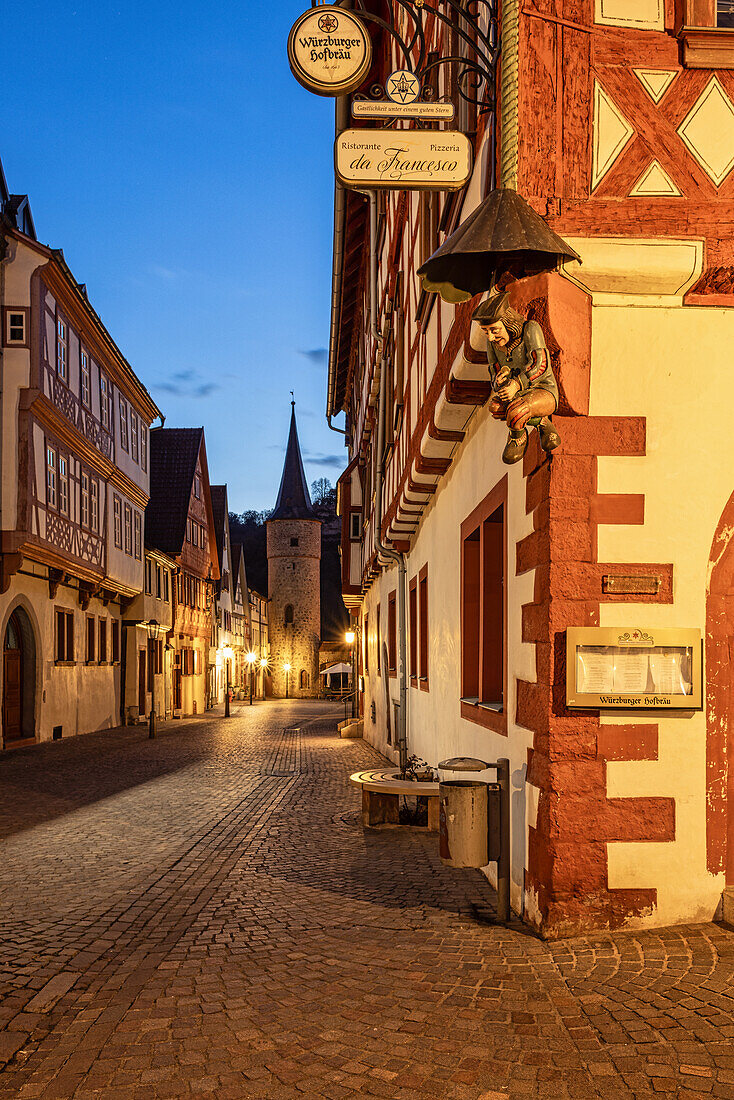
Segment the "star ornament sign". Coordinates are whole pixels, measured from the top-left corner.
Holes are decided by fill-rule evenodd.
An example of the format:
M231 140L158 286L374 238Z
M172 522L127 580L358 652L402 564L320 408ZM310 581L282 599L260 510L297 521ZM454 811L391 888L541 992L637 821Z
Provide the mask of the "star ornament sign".
M386 85L387 95L391 101L402 104L416 102L421 90L420 83L415 75L408 70L399 70L392 73L388 78Z
M290 32L288 42L288 60L294 76L308 90L323 96L339 96L355 90L362 84L368 75L372 60L372 46L370 36L363 22L351 11L332 5L323 5L310 9L297 19Z

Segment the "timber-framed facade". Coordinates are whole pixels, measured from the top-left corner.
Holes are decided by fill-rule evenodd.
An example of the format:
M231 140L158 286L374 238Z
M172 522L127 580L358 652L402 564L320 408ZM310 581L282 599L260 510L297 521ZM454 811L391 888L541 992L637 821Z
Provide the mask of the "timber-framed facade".
M732 31L717 27L714 5L656 0L559 0L552 9L533 0L518 7L519 33L503 94L517 97L516 189L583 258L583 265L507 285L513 306L541 325L559 385L561 447L550 460L532 438L523 462L508 469L501 461L505 427L490 416L486 344L470 317L480 298L455 306L423 291L415 270L498 184L501 151L512 136L491 110L503 74L481 104L462 108L456 88L438 69L437 95L452 97L474 146L475 170L463 193L377 192L377 295L370 301L368 202L355 192L337 194L335 275L327 414L346 413L348 464L339 485L344 599L360 620L364 737L397 760L394 735L401 676L390 677L383 654L391 595L405 566L405 720L409 750L434 765L449 756L510 757L513 788L512 904L515 910L548 937L596 928L712 919L734 891L734 725L731 718L732 441L721 393L725 377L721 352L734 338L734 285L730 258L734 233L734 85L726 57ZM706 708L681 714L569 710L565 704L565 631L571 626L699 628L704 638ZM379 83L401 63L387 35L378 40L370 84ZM426 17L429 49L436 57L451 51L451 24ZM703 19L715 53L692 55L691 13ZM425 576L427 687L420 690L421 576ZM655 579L653 588L608 584L618 577ZM381 454L377 448L381 385L384 394ZM690 398L691 369L696 379L696 401ZM346 126L348 103L336 115Z
M160 412L108 333L61 254L37 242L31 219L19 223L12 203L5 203L3 220L2 341L2 464L0 613L4 642L3 687L3 743L5 747L119 725L122 717L124 657L121 624L125 606L143 590L143 517L149 494L149 428Z

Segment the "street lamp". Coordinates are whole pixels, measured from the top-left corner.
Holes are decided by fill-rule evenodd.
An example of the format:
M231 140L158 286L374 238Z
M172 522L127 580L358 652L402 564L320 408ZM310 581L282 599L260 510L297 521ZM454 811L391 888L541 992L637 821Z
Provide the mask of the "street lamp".
M150 677L151 683L151 707L149 719L149 738L154 739L156 735L155 690L155 681L157 661L157 641L162 628L160 623L155 618L148 621L146 628L149 641L153 646L149 645L148 659L150 664L152 658L152 668Z
M285 698L288 699L289 695L289 673L291 669L291 664L286 662L283 666L283 670L285 674L286 680L286 693Z
M351 679L352 696L351 715L352 719L356 718L356 666L354 646L356 639L356 632L350 629L345 632L345 640L350 649L350 662L352 674Z
M230 717L230 660L233 654L232 646L227 646L223 647L223 655L225 659L226 681L225 708L224 717Z
M250 684L250 704L252 707L253 701L254 675L254 668L257 658L256 654L252 651L249 651L246 655L246 660L249 666Z

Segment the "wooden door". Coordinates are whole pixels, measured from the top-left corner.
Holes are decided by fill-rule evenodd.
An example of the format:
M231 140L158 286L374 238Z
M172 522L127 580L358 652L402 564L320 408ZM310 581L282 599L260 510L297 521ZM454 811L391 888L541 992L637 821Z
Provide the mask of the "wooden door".
M142 717L146 714L146 655L144 650L139 650L138 687L139 705L139 716Z
M3 731L5 742L22 738L22 655L20 650L4 650Z
M182 675L180 667L174 669L174 709L180 710L182 707Z

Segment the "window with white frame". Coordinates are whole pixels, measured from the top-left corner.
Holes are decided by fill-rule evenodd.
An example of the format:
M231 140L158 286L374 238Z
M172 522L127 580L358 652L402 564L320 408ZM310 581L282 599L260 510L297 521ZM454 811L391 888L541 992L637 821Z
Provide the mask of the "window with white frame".
M147 558L145 564L145 590L146 594L152 594L153 589L152 584L152 572L153 564L150 558Z
M89 528L90 512L90 500L89 477L87 474L82 472L80 480L80 490L81 503L80 512L81 524L85 527Z
M109 431L111 430L111 419L112 401L111 384L105 375L100 370L100 417L103 428Z
M125 553L132 556L132 509L130 505L125 504L124 517L124 530L125 540L124 547Z
M68 379L68 329L65 321L61 318L57 318L56 360L57 370L58 375L65 383Z
M96 478L92 478L90 487L91 513L91 529L96 532L99 530L99 484Z
M120 442L122 447L125 451L129 451L128 430L128 412L127 403L120 393L118 398L119 404L120 434Z
M56 459L56 453L55 449L47 445L46 450L46 501L48 506L55 508L57 507L57 482Z
M117 548L122 549L122 503L120 498L116 495L113 496L113 516L114 538L114 544Z
M141 514L136 511L134 517L134 555L137 560L141 560L142 556L142 527Z
M89 357L87 352L82 348L80 352L80 391L82 404L87 407L91 407L91 375Z
M143 471L147 471L147 452L148 448L147 431L146 425L141 422L140 429L140 451L141 459L140 464Z
M58 459L58 503L60 512L67 515L69 506L68 485L68 466L67 459L63 456L59 454Z
M8 309L6 313L6 318L5 341L6 346L18 345L21 346L27 344L26 329L26 315L25 311L15 310Z
M131 456L134 462L138 463L139 453L139 423L137 415L130 409L130 430Z

